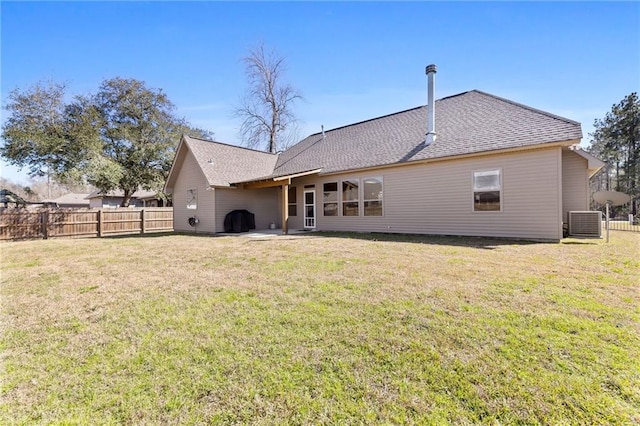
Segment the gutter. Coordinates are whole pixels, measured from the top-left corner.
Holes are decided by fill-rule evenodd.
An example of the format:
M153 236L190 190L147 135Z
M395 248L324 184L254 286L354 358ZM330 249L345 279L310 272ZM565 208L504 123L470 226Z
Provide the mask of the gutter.
M384 169L402 166L408 166L412 165L433 163L443 161L451 161L470 158L480 157L490 155L498 155L533 150L557 147L570 147L579 143L579 139L563 141L512 148L508 148L496 150L465 154L440 157L403 162L399 162L375 166L366 167L319 173L322 176L327 176L348 173L364 171Z

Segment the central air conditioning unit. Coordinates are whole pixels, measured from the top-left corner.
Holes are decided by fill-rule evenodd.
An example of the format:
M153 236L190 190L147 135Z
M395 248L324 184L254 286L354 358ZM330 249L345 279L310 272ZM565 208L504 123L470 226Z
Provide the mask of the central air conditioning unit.
M569 236L584 237L601 238L602 226L602 212L598 211L570 211L568 214L568 226Z

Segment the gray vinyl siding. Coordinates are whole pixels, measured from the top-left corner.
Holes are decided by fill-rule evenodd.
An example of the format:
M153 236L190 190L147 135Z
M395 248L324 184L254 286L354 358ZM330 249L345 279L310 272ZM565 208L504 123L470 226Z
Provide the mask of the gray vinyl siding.
M121 206L123 199L122 197L98 197L90 199L90 208L117 208ZM130 205L135 205L135 200L130 200Z
M268 188L247 190L230 188L228 189L224 188L216 189L216 206L217 210L215 220L216 232L224 232L224 220L226 215L230 212L238 209L247 210L255 215L256 229L268 229L271 222L274 222L279 227L281 222L280 197L280 187Z
M174 230L178 231L204 233L215 233L215 210L214 195L216 190L209 187L200 168L191 152L185 149L186 155L181 159L183 162L180 166L180 172L175 182L172 194L174 217ZM187 209L187 190L197 188L197 209ZM195 227L191 227L188 222L188 217L196 216L200 221Z
M563 177L562 184L563 206L562 210L563 214L563 220L567 222L567 211L584 211L589 209L589 195L588 182L589 180L587 166L587 160L579 155L569 150L562 150Z
M89 208L118 208L122 205L123 197L113 197L109 196L107 197L98 197L90 199L90 203ZM139 199L135 198L131 198L129 202L129 207L143 207L143 201Z
M512 153L405 166L361 172L299 179L294 182L301 192L305 184L316 184L317 230L323 230L457 235L506 237L532 239L559 240L562 235L560 207L562 197L560 185L561 177L561 150L556 147ZM360 202L360 217L324 217L322 211L322 184L326 182L338 182L344 179L383 176L383 217L364 217ZM500 169L502 173L501 212L473 212L473 194L472 181L473 171Z
M103 206L103 202L101 198L92 198L91 200L90 198L90 203L89 208L102 208Z

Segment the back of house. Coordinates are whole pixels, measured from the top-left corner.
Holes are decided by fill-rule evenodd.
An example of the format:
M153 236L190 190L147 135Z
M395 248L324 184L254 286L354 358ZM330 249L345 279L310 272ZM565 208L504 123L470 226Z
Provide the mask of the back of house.
M580 123L476 90L436 100L428 105L313 134L281 153L273 154L183 136L164 190L173 193L175 230L212 233L223 232L225 215L234 210L247 210L255 215L256 229L267 229L270 225L290 229L484 236L557 241L561 239L569 211L588 209L588 180L603 166L601 162L578 147L582 135Z

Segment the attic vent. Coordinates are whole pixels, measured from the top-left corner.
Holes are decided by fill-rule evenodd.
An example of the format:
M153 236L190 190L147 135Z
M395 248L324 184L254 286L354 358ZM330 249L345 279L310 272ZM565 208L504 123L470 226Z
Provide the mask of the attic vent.
M602 220L602 213L599 211L568 211L569 233L570 236L590 237L601 238Z

